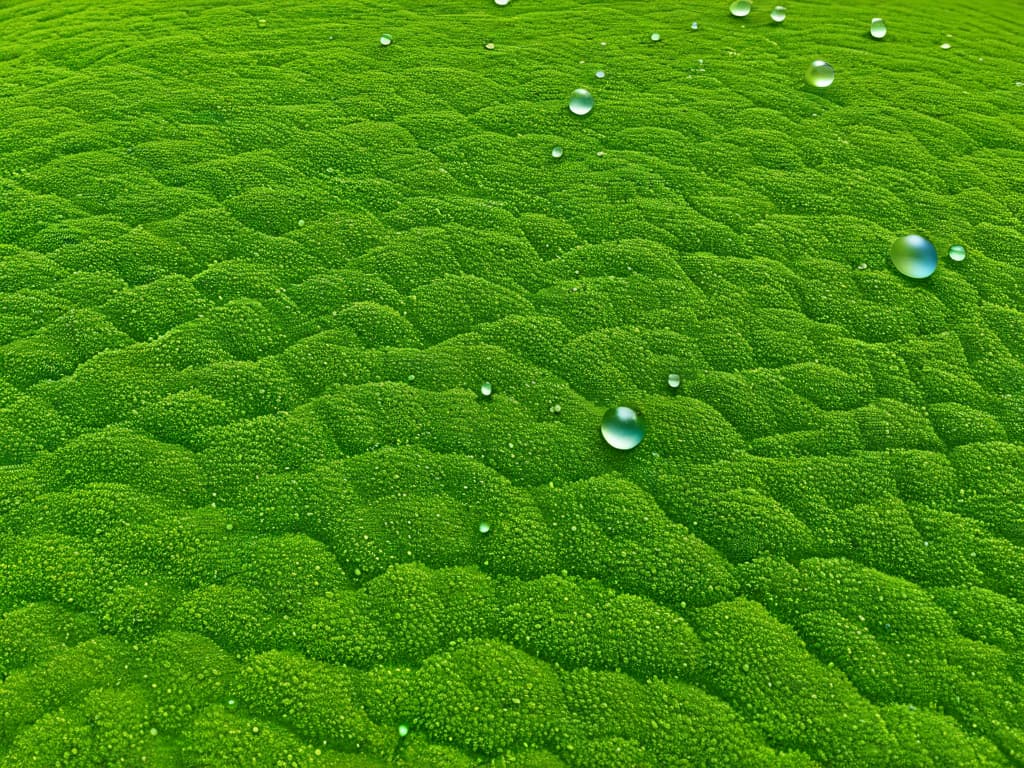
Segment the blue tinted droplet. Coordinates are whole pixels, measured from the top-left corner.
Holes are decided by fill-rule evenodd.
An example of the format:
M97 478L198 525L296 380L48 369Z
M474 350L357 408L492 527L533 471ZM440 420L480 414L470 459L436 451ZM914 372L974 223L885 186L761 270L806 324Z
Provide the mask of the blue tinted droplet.
M966 256L966 250L964 246L960 245L951 245L948 251L948 255L951 260L958 262L963 261Z
M927 278L936 271L938 259L935 247L929 240L919 235L913 234L898 238L893 244L891 252L891 259L894 266L899 272L909 277L917 279Z

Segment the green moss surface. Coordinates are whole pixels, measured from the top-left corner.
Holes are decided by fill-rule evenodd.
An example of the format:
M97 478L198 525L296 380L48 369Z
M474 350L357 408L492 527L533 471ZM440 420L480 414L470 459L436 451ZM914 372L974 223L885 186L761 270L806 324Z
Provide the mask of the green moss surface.
M730 18L726 2L618 0L379 0L240 2L13 0L0 7L0 767L648 768L727 766L942 768L1024 765L1024 11L1017 1L793 0L785 24L773 24L762 0L745 20ZM901 277L887 261L891 240L912 231L932 238L941 253L938 272L922 282ZM597 425L609 405L636 407L650 424L645 442L625 455L603 444ZM817 57L836 66L836 84L824 91L805 85L804 70ZM596 95L593 114L569 114L568 93L583 85ZM871 40L867 23L880 14L890 26L886 40ZM968 248L961 264L944 257L952 243Z

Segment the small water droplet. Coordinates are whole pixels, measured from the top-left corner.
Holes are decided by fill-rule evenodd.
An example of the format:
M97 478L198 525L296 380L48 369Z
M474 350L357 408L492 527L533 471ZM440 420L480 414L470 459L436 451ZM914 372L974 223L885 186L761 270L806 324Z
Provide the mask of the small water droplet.
M834 82L835 76L834 68L826 62L821 60L816 60L811 63L806 72L806 81L811 85L820 88L824 88L829 86Z
M951 48L951 44L947 42L940 44L941 49L947 50Z
M556 159L558 159L562 157L564 153L563 147L557 145L552 148L551 152L551 156Z
M870 29L870 35L875 39L883 39L887 33L887 28L883 19L876 17L871 20Z
M774 7L770 13L770 17L774 22L779 23L783 22L786 17L786 8L780 5Z
M490 532L491 528L490 523L486 521L481 521L478 526L478 531L482 534L486 534Z
M237 708L237 702L234 698L229 698L226 702L226 706L229 710L233 710Z
M691 23L690 28L692 31L696 31L699 29L699 25L697 21L695 21Z
M631 408L621 406L609 408L602 419L601 430L602 436L609 445L620 450L628 450L637 446L643 438L646 432L646 421Z
M593 110L594 100L592 95L587 89L579 88L572 92L569 104L569 108L572 113L578 115L587 115Z
M933 244L927 239L919 235L914 234L898 238L892 245L891 258L893 264L899 272L909 277L919 279L928 277L934 273L937 267L937 253Z
M734 0L729 7L730 14L736 17L745 17L751 12L751 3L747 0Z
M488 42L484 44L484 46L486 50L494 50L496 45L492 42Z
M263 28L267 27L267 19L262 17L257 19L257 23L258 27Z
M603 70L599 70L595 72L595 77L599 79L604 79L605 77L605 73Z
M494 0L495 4L499 6L506 6L509 4L510 0Z
M966 250L964 246L960 245L951 245L948 251L949 258L957 262L963 261L966 256Z
M382 46L387 46L391 45L393 41L393 37L389 34L381 34L379 41Z
M493 388L491 382L485 380L480 387L480 394L484 397L490 397L493 392Z
M410 730L408 726L403 723L398 726L397 730L399 737L404 738L409 734Z
M551 413L556 415L560 414L562 409L560 404L556 404L552 405L550 409L549 409Z
M680 387L681 381L679 374L673 373L668 375L667 382L668 386L672 389L677 389Z
M650 40L653 42L657 42L661 41L661 37L660 33L655 32L650 35Z

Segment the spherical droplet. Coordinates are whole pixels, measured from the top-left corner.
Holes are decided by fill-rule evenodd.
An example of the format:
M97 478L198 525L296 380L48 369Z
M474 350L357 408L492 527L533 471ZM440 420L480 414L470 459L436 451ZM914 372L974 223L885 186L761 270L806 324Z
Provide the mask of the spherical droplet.
M381 34L379 41L382 46L389 46L393 41L393 37L389 34Z
M876 39L883 39L887 33L887 28L883 18L875 18L871 19L870 30L870 36Z
M898 238L892 245L891 258L893 264L899 272L909 277L919 279L928 277L934 273L937 267L937 253L933 244L927 239L919 235L914 234Z
M263 28L267 27L267 22L266 18L261 17L257 19L257 23L258 27Z
M495 4L499 6L506 6L509 4L510 0L494 0Z
M729 7L730 14L736 17L745 17L751 12L751 3L747 0L734 0Z
M561 405L556 403L556 404L552 405L550 409L549 409L552 414L556 415L560 414L562 409Z
M655 32L650 35L650 40L653 42L658 42L662 39L659 33Z
M692 31L696 31L699 29L699 25L697 21L693 21L695 22L692 22L690 28Z
M398 731L398 735L402 738L406 737L409 733L410 729L405 723L399 725L397 731Z
M963 261L966 256L966 250L964 246L960 245L951 245L948 251L949 258L957 262Z
M481 534L486 534L490 532L491 528L490 523L485 521L483 521L478 524L478 529Z
M486 50L494 50L496 45L492 42L485 42L484 46Z
M609 445L620 450L628 450L637 446L644 437L646 430L646 423L633 409L622 406L609 408L603 417L601 427L602 436Z
M578 115L585 115L590 113L593 109L594 101L592 94L587 90L582 88L578 88L572 92L569 104L569 108L572 113Z
M493 392L493 388L491 382L485 380L480 387L480 394L484 397L490 397Z
M779 23L783 22L786 17L786 8L780 5L774 7L770 13L770 17L774 22Z
M829 86L834 82L835 74L833 67L825 61L820 60L816 60L811 63L806 72L806 80L811 85L820 88L824 88Z
M668 375L667 382L668 386L672 389L678 389L681 383L681 379L679 375L674 373Z
M557 145L552 148L551 152L551 156L556 159L558 159L562 157L564 153L563 147Z
M951 44L947 42L948 43L942 43L940 46L941 49L947 50L951 48Z
M237 702L234 698L229 698L226 702L226 706L229 710L233 710L237 708Z
M605 73L603 70L599 70L595 72L595 77L599 79L601 79L605 78Z

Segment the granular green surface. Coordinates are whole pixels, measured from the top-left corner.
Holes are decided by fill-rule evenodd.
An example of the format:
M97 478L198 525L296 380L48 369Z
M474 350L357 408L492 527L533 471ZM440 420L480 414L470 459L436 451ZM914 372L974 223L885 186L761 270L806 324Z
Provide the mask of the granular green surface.
M276 2L11 0L0 20L0 766L666 768L681 766L903 768L1024 765L1024 8L1019 0L792 2L780 26L762 1L741 21L721 1L582 0L280 0ZM913 232L933 240L940 268L927 280L903 278L888 261L892 240ZM639 411L649 428L637 449L615 452L599 436L602 413L619 404ZM820 91L804 83L810 61L833 64L835 85ZM595 94L592 114L572 116L567 99L578 86ZM887 39L869 38L872 16L887 20ZM960 264L944 255L954 242L968 249Z

